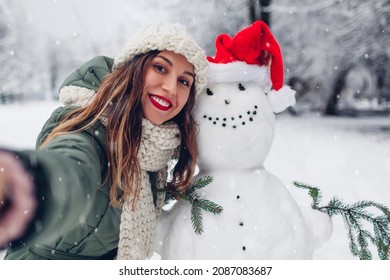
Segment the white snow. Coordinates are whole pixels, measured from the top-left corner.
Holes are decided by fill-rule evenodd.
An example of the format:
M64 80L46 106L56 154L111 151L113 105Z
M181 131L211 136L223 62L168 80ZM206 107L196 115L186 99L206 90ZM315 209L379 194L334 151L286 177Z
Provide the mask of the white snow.
M292 117L286 113L276 117L276 130L274 143L265 163L267 169L278 176L287 185L291 185L292 180L299 180L320 187L324 195L323 202L328 202L331 197L338 196L348 203L355 202L359 200L373 200L390 206L390 190L389 186L390 178L390 122L388 117L342 118L318 116L314 114L307 114L300 117ZM12 148L33 148L35 144L35 138L44 122L54 108L60 104L54 102L38 102L32 103L5 105L0 105L0 146ZM333 221L334 225L333 233L330 240L314 254L314 259L356 259L349 252L345 228L340 218L335 217ZM297 200L308 204L311 202L304 190L288 188ZM375 248L372 249L374 258L378 259Z

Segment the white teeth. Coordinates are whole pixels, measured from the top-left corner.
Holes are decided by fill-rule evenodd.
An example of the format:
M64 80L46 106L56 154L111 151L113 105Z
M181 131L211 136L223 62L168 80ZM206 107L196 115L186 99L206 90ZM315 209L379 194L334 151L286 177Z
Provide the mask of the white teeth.
M169 105L171 104L166 101L155 96L152 96L153 99L162 106L167 107L171 106Z

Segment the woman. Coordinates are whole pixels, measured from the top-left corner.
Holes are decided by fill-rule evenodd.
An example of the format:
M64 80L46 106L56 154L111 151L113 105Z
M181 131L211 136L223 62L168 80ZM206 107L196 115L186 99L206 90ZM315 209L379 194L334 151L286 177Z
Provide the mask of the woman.
M173 158L177 159L170 182L176 189L186 190L194 172L196 160L195 123L191 115L196 96L202 89L206 81L207 63L204 52L189 36L181 25L158 24L147 27L131 40L115 60L105 57L98 57L88 62L66 79L61 90L61 97L64 102L81 106L67 106L56 109L44 126L37 140L37 151L0 151L0 245L10 244L5 259L108 259L116 256L120 259L145 259L151 256L155 224L164 200L164 193L157 191L167 184L167 163Z

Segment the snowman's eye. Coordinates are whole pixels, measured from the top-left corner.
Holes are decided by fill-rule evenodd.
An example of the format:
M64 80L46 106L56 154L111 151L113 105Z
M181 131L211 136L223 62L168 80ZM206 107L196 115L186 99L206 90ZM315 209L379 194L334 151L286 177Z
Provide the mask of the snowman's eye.
M241 91L245 91L245 87L240 83L238 85L239 90Z
M208 87L206 90L207 95L212 96L213 94L213 93Z

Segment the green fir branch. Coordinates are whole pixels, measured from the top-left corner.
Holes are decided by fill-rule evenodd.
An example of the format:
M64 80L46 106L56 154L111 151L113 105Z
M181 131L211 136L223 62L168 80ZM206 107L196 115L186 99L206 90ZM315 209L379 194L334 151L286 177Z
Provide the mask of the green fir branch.
M209 184L213 181L213 177L209 176L203 176L192 183L188 189L184 192L176 189L169 185L168 185L163 189L161 191L165 192L166 200L168 201L173 199L174 200L182 199L190 203L191 207L190 214L191 212L191 223L196 234L201 234L203 231L203 219L202 210L209 212L215 215L219 215L223 212L223 207L216 203L212 201L205 199L200 198L196 191L203 188Z
M340 199L336 197L332 198L327 205L320 206L322 195L320 189L301 182L294 181L293 183L295 187L307 190L313 201L312 204L312 208L326 213L331 217L337 215L341 216L347 229L347 233L349 242L349 247L352 254L362 260L372 259L372 253L368 250L369 242L375 245L377 249L378 255L382 260L388 260L390 253L390 212L389 208L382 204L372 201L363 200L350 205L345 203ZM365 221L371 224L373 228L373 233L372 233L364 228L362 222ZM367 211L368 208L374 208L380 211L382 215L375 215Z
M306 184L301 182L294 181L293 183L295 187L308 190L309 195L313 198L312 207L314 209L320 210L319 207L319 203L322 198L322 195L319 189Z
M201 177L191 184L191 185L190 189L194 189L194 190L203 188L208 185L213 181L213 177L209 176L205 176Z
M201 234L203 231L203 221L201 209L199 206L200 205L195 205L193 204L191 208L191 223L196 234Z
M216 203L215 202L204 199L198 199L195 202L200 208L204 210L212 213L215 215L219 215L222 213L223 209L223 207Z

